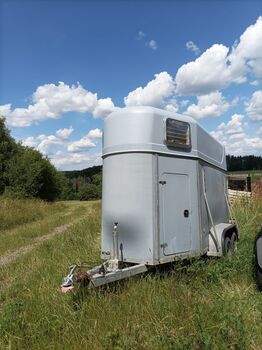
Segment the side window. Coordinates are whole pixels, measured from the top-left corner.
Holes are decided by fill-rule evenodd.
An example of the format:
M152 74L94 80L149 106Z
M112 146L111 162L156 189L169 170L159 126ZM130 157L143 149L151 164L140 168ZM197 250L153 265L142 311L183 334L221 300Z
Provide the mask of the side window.
M181 121L176 120L171 118L167 118L166 121L166 145L174 147L184 148L186 149L191 148L191 144L190 127L189 123Z

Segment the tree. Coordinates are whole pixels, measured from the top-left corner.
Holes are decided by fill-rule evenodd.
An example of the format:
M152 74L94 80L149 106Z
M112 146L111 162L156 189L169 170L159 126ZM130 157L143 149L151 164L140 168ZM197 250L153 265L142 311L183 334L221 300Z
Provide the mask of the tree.
M59 188L59 196L58 198L62 200L72 200L77 199L77 196L73 188L72 184L68 178L67 178L63 172L57 172L56 176Z
M93 184L85 184L80 187L79 194L79 199L82 200L90 200L99 199L100 197L100 193L99 188L97 185Z
M0 194L2 194L5 188L6 182L7 181L6 176L6 170L7 164L8 162L15 153L17 150L16 144L14 140L10 135L10 131L6 128L5 123L5 119L1 117L0 118Z
M47 158L44 158L41 153L28 147L23 147L22 145L18 145L18 152L12 157L8 163L7 171L8 185L7 189L9 192L16 193L24 197L37 197L42 199L51 201L57 198L61 190L57 178L57 171Z
M98 189L98 198L102 199L102 172L97 174L96 174L92 176L92 183L96 185Z

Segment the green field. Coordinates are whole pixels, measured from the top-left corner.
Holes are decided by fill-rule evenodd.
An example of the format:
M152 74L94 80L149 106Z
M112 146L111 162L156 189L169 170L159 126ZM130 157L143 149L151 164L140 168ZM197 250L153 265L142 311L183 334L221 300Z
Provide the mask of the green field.
M0 349L136 349L218 349L262 349L262 293L257 292L253 274L253 250L254 240L262 221L262 201L254 199L251 203L243 202L235 206L241 234L237 252L231 257L218 259L204 259L194 260L188 265L177 264L168 269L133 278L110 287L94 290L77 290L71 294L65 295L60 293L59 286L69 264L75 262L88 261L91 267L100 262L100 202L62 202L51 204L35 201L21 201L11 202L0 200L0 235L1 241L0 252L2 257L17 252L15 259L1 266L0 281ZM40 237L52 232L54 228L71 222L73 226L47 240L41 241ZM20 256L19 251L31 245L31 250Z

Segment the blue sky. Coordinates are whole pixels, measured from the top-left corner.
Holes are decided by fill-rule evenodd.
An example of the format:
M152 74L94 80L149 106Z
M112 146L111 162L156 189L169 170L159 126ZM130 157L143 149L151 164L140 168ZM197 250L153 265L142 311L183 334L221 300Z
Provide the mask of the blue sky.
M227 152L233 154L262 154L262 17L262 1L50 1L9 1L1 0L0 5L0 114L4 115L13 136L47 155L59 169L80 169L100 163L101 149L101 131L103 127L103 120L114 108L134 105L145 104L191 115L226 146Z

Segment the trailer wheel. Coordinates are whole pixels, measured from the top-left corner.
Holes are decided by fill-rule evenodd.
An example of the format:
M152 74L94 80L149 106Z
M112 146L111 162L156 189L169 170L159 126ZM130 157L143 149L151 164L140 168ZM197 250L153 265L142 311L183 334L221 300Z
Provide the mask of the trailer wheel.
M233 232L231 236L232 237L227 236L225 237L224 244L224 255L227 256L231 256L234 252L236 249L236 245L237 237L235 232Z
M260 291L262 290L262 273L258 267L257 268L256 274L257 276L257 285Z

